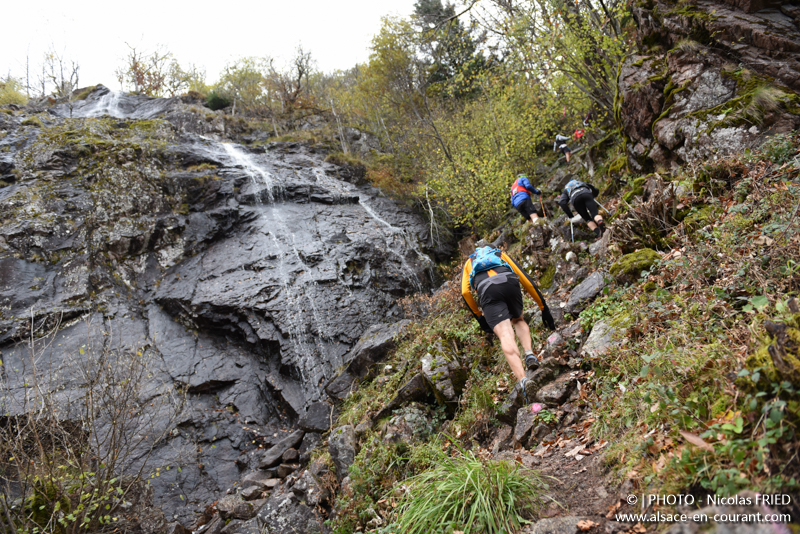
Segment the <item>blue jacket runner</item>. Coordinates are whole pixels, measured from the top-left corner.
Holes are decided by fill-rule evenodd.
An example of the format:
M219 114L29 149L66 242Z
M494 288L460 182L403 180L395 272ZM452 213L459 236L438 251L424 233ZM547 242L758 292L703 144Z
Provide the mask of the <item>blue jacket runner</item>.
M532 185L526 176L520 176L513 182L511 189L511 197L512 203L515 208L519 206L524 200L531 198L531 194L540 194L540 191Z

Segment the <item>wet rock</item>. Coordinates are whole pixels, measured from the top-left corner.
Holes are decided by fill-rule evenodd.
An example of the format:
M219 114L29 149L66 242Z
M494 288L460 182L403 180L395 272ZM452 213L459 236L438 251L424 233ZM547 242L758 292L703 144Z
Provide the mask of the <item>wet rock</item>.
M59 350L42 355L63 383L53 385L62 397L77 398L82 390L69 359L89 340L98 349L131 353L145 347L158 365L142 389L156 401L176 387L188 393L186 407L178 417L153 409L154 420L169 436L151 453L152 464L179 466L152 481L155 505L187 524L199 505L214 501L238 480L243 469L260 464L253 432L262 437L287 427L325 397L324 386L354 355L350 350L370 325L400 317L396 299L430 286L427 264L416 245L432 241L427 224L409 210L381 197L371 186L356 187L335 177L337 168L308 147L275 143L268 150L225 144L195 134L237 132L244 124L180 101L116 94L99 87L71 111L85 117L105 115L103 131L77 143L39 142L43 129L19 125L20 118L0 116L5 136L0 141L0 180L13 171L14 183L0 189L0 316L0 337L4 363L21 362L30 325L42 333L59 323L66 326L53 339ZM4 370L4 410L27 394L19 376ZM89 153L103 180L88 178L75 167ZM60 125L67 108L56 106L42 126ZM70 128L93 128L92 118L70 121ZM20 218L15 205L23 200L29 215ZM265 466L279 463L283 450ZM168 120L137 120L158 116Z
M387 354L396 347L396 337L401 334L410 323L409 319L389 324L376 324L369 327L359 340L348 356L349 362L347 368L353 375L359 378L364 378L369 372L373 364L383 360Z
M449 361L442 355L433 356L428 352L421 360L422 372L439 403L447 407L448 411L454 413L458 405L458 401L467 379L467 371L463 369L457 361Z
M364 379L371 371L374 364L384 359L389 351L393 350L396 346L395 337L401 333L411 322L407 320L403 320L396 323L386 324L375 324L369 327L346 357L349 361L345 369L326 386L326 391L330 397L336 400L344 399L353 386L355 380Z
M282 439L276 444L264 453L258 465L259 469L263 469L275 466L279 463L283 455L288 449L296 447L300 444L304 435L304 430L299 429L292 432Z
M298 422L298 427L307 432L312 432L323 433L330 429L331 422L333 418L333 407L327 403L321 402L311 403L306 412Z
M344 425L333 430L328 440L329 445L328 448L336 470L337 479L340 481L347 475L349 466L353 463L356 453L357 442L354 428L350 425Z
M565 311L575 315L584 309L589 302L595 298L606 285L604 273L601 271L596 271L587 278L576 287L573 290L570 294L565 307Z
M573 373L567 373L557 378L554 382L547 384L538 390L535 397L539 401L551 405L556 405L560 404L566 400L576 384L576 380Z
M617 329L609 325L604 321L597 321L593 327L591 332L581 348L581 353L590 358L597 358L604 355L613 347L615 343L613 339Z

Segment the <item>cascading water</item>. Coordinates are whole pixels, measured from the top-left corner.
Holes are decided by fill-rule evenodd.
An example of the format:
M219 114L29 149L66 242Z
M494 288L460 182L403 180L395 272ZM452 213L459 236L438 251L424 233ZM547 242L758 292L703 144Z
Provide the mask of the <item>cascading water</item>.
M410 273L409 279L417 292L423 291L424 287L415 270L410 267L406 258L398 252L392 242L393 236L399 236L416 254L418 259L424 262L430 271L433 267L433 262L419 247L418 243L404 230L392 225L379 216L369 204L364 194L358 193L359 204L370 217L389 230L389 234L383 233L385 243L387 248L400 262L405 272ZM346 184L334 179L329 178L325 173L324 169L317 167L312 170L318 182L327 186L341 195L352 194L352 189L348 189Z
M120 107L120 93L115 91L109 91L98 99L79 109L73 112L73 115L88 118L106 116L110 116L116 118L126 118L126 113Z
M310 177L302 166L288 171L270 157L250 153L233 144L204 139L203 150L207 152L217 149L214 158L223 164L223 173L240 172L248 178L249 191L239 193L251 198L260 218L254 225L268 240L270 250L265 250L262 256L277 255L275 267L280 273L271 272L271 278L279 280L283 301L291 310L280 315L280 325L294 355L281 354L288 359L303 384L317 382L321 375L329 376L341 362L342 355L331 354L331 346L339 343L327 334L331 330L329 322L342 319L332 315L331 306L321 311L317 303L325 303L336 295L353 297L352 288L343 273L352 271L352 266L337 259L334 266L312 258L309 263L305 256L308 235L301 236L300 241L290 227L292 218L305 215L297 203L284 202L286 196L297 193L298 187L305 187L301 196L328 195L328 203L340 205L360 221L353 237L379 246L384 258L392 259L381 268L398 281L405 279L417 292L425 289L418 273L420 263L429 268L432 264L409 234L380 217L368 202L366 195L351 184L328 177L320 166L312 167ZM320 361L333 362L332 368L320 373ZM322 288L317 280L328 280L341 289L335 291L329 284ZM407 258L400 250L413 251L417 258ZM367 264L363 268L368 274L371 267ZM351 204L357 198L359 204Z

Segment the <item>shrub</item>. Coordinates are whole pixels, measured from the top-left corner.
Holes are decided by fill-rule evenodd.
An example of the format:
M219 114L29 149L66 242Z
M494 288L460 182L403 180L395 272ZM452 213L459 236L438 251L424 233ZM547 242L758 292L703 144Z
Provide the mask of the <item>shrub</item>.
M5 82L0 81L0 105L16 104L17 105L25 105L28 99L26 95L21 92L22 86L16 79L8 78Z
M547 487L541 477L533 472L523 470L519 465L502 461L482 461L469 452L460 457L446 459L433 468L407 480L408 491L401 500L398 520L388 529L393 532L416 533L462 531L466 534L473 532L496 533L517 531L540 504L540 492Z
M208 96L206 100L207 104L210 109L215 111L229 107L232 103L228 98L223 96L219 94L215 91L211 91Z
M67 534L101 530L118 521L122 505L143 496L144 482L151 469L150 457L155 447L170 431L183 404L182 395L167 384L154 384L153 376L164 372L155 368L156 360L148 349L111 349L111 332L105 331L109 344L95 350L89 341L74 354L63 355L65 367L55 372L46 362L62 349L51 336L31 341L29 356L16 363L14 372L0 381L0 398L4 410L0 432L0 531L22 534L49 533ZM24 377L25 395L20 395L18 377ZM169 466L156 466L154 471L169 470Z

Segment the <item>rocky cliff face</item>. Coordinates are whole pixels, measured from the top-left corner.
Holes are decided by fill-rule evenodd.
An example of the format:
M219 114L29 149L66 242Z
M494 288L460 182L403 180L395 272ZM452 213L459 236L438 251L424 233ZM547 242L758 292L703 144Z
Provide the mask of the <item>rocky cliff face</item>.
M220 116L178 101L114 94L101 86L81 102L32 115L23 110L0 114L0 345L2 352L2 410L7 417L22 414L48 395L58 395L66 413L85 398L89 381L84 369L88 361L117 361L138 357L148 360L145 389L154 409L148 414L151 435L159 437L150 463L181 468L162 471L153 484L158 505L183 522L239 479L248 462L247 450L276 443L313 402L320 400L336 369L349 362L348 351L370 324L400 320L397 298L432 287L430 260L422 251L429 239L424 221L366 186L357 187L339 178L340 169L311 147L282 143L249 147L224 142L229 126ZM141 465L146 453L132 454L131 465ZM182 403L159 401L181 397Z
M620 78L622 101L620 113L625 133L630 139L629 153L637 170L655 167L670 168L678 165L743 151L760 141L764 134L784 133L800 127L800 16L800 5L750 1L722 3L706 0L688 3L650 0L636 4L633 9L641 55L632 56L623 67Z

